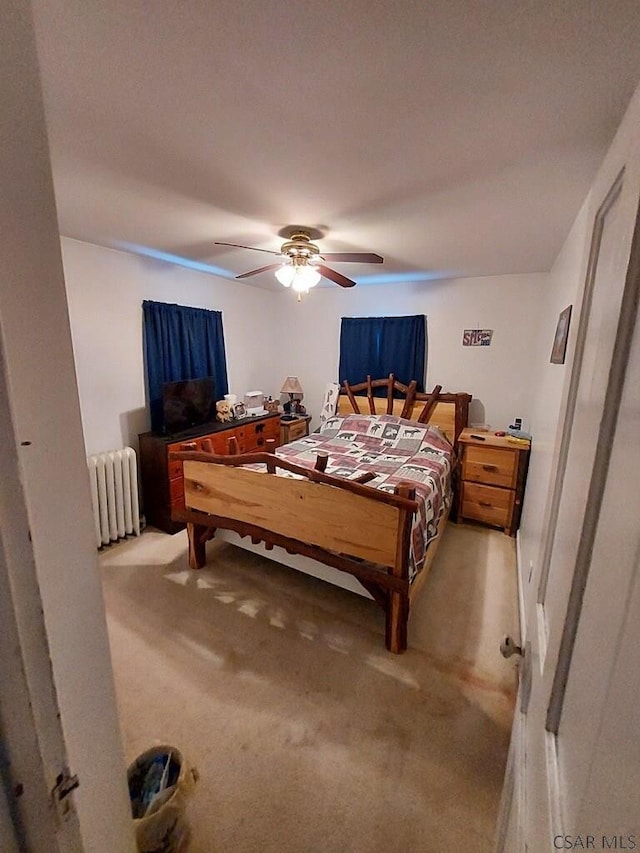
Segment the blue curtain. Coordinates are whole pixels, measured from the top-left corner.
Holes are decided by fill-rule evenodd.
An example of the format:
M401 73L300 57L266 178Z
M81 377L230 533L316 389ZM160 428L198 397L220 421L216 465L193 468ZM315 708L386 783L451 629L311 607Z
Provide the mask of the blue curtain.
M339 380L341 384L345 379L351 384L357 384L366 380L368 374L374 379L387 377L392 372L401 383L407 384L413 379L417 379L419 391L424 391L426 342L426 321L425 315L398 317L341 318ZM386 393L382 388L379 393Z
M228 391L228 383L222 319L221 312L144 300L143 305L145 355L151 424L152 431L160 432L163 428L162 392L164 383L214 376L216 398L221 399Z

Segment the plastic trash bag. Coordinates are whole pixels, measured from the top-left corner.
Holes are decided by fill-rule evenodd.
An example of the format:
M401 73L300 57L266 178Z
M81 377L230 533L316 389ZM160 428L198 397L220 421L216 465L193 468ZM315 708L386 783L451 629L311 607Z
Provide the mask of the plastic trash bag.
M146 750L129 766L127 774L132 813L138 850L142 853L182 853L186 848L190 835L190 828L186 816L186 799L192 792L197 776L195 768L187 766L182 753L177 748L167 745L159 745Z

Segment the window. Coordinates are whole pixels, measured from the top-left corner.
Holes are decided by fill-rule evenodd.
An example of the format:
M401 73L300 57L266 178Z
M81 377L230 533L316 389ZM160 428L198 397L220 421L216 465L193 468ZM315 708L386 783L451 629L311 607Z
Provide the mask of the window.
M222 319L222 312L150 301L143 301L144 330L144 344L151 424L152 431L160 432L163 426L162 392L164 383L214 376L217 400L228 392L228 383Z
M386 377L392 372L397 380L405 384L414 379L418 382L418 391L424 391L426 342L426 317L422 315L399 317L341 318L339 380L341 384L345 379L351 384L357 384L366 380L368 374L374 379Z

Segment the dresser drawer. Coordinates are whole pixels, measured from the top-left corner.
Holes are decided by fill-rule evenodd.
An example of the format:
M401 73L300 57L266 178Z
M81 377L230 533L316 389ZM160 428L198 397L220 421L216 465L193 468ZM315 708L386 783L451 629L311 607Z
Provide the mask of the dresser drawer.
M468 481L512 488L516 486L517 472L517 453L507 449L498 449L487 447L467 446L465 449L463 465L463 480Z
M177 452L196 452L215 453L222 454L226 453L227 440L223 435L217 436L211 435L183 441L183 442L168 445L167 449L168 453ZM182 464L173 460L169 460L169 477L171 478L176 475L172 473L172 466Z
M265 422L264 429L264 434L265 438L279 439L280 435L280 420L277 418L272 418Z
M268 439L279 439L279 419L274 418L246 427L246 446L247 452L258 450L262 451L266 450Z
M194 452L199 449L197 440L186 440L181 442L173 443L167 446L167 453L180 452Z
M231 437L235 435L239 443L243 440L238 431L229 430L220 433L204 437L199 443L199 449L205 452L209 452L218 455L227 455L229 452L229 442Z
M173 505L177 500L182 500L184 493L184 482L182 476L181 478L175 479L169 481L170 497L170 501Z
M183 465L182 461L178 460L172 460L170 459L168 463L168 475L170 480L173 480L179 478L181 479L183 475L182 465Z
M462 517L497 526L506 527L510 526L514 497L514 492L510 490L472 483L464 482L462 488Z

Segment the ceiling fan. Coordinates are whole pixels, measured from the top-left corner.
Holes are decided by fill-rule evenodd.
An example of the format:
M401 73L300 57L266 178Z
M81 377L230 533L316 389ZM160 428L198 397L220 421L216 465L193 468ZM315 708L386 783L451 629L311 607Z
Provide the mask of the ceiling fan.
M322 276L343 287L353 287L357 283L324 263L328 261L334 263L383 263L383 259L379 254L362 252L332 253L321 252L318 246L310 240L322 238L323 233L316 229L304 228L297 226L290 226L279 231L279 235L287 238L278 251L271 250L225 242L218 242L214 244L265 252L281 257L282 261L252 270L235 277L241 279L269 271L274 269L276 277L280 283L300 293L306 292L312 287L316 285Z

